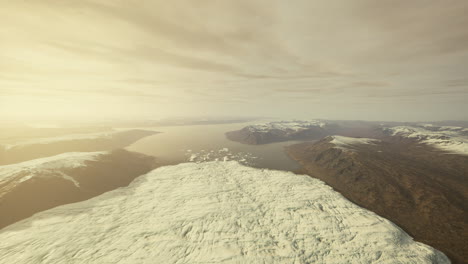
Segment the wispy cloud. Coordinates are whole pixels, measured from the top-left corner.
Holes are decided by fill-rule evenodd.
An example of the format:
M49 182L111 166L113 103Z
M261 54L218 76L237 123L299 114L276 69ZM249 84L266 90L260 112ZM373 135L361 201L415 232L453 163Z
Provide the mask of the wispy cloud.
M382 108L374 109L376 117L380 110L394 108L394 117L405 118L408 107L399 108L398 103L409 105L412 100L426 110L428 117L434 115L455 118L462 108L468 112L467 106L454 108L452 102L467 99L468 75L468 2L464 1L406 0L365 0L340 2L320 0L287 2L283 1L255 0L222 1L212 0L190 1L179 0L106 1L90 0L76 1L33 0L29 1L4 1L0 14L2 25L0 32L0 99L13 96L16 101L0 101L1 115L13 116L19 108L47 109L42 111L23 111L45 116L56 113L47 101L53 102L62 97L72 109L89 108L89 112L112 108L134 109L131 114L149 114L153 111L173 115L195 114L199 109L229 115L240 113L258 115L270 111L267 115L288 115L326 112L328 117L341 118L341 114L354 115L349 106L358 103L361 109L354 114L361 115L363 109L375 107L377 101ZM445 112L433 114L431 110L434 104L447 106ZM99 98L107 107L96 106L91 97ZM420 101L420 97L431 97L430 101Z

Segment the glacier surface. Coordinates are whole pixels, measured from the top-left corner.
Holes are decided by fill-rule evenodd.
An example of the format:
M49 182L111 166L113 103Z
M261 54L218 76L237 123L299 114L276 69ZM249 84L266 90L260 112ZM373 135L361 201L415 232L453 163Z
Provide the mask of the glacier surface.
M250 168L233 161L229 162L215 162L187 163L159 168L137 179L127 187L118 189L86 201L57 207L37 214L0 231L0 263L261 263L450 263L444 254L426 245L416 242L402 230L387 220L350 202L319 180L287 172Z

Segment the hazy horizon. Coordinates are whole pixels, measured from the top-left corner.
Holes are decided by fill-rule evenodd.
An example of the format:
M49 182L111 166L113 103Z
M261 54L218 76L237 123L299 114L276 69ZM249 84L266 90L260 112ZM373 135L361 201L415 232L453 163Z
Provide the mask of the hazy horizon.
M250 117L255 116L307 119L410 121L468 120L468 1L377 1L366 0L344 1L270 1L262 0L216 1L212 0L194 1L122 1L93 0L75 1L44 0L4 1L0 13L2 24L0 31L0 119L21 121L54 120L154 119L167 117L228 116Z
M0 263L147 263L151 262L168 263L396 263L467 264L468 191L468 0L94 0L0 0Z

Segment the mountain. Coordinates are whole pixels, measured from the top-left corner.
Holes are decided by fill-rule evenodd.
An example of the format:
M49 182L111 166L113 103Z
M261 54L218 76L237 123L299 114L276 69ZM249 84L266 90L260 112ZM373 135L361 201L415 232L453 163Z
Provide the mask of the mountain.
M116 150L107 152L82 152L64 153L59 155L37 159L15 164L0 166L0 228L31 216L35 213L60 205L85 200L111 190L127 185L135 178L155 168L157 164L153 158L145 155L124 150Z
M317 140L329 135L339 135L351 137L369 137L378 138L383 136L382 128L383 122L352 121L328 120L318 120L302 121L296 120L294 121L284 121L270 122L247 126L239 130L227 132L226 137L231 140L245 144L256 145L285 141L296 140Z
M446 152L464 155L468 155L468 128L452 126L436 126L429 124L428 125L410 126L402 126L392 127L384 129L385 133L395 136L406 138L414 139L422 143L430 145Z
M395 127L384 131L389 135L379 139L333 136L327 137L315 143L302 143L287 147L288 154L302 165L303 172L324 181L352 201L392 221L400 226L417 240L439 249L448 255L454 263L465 263L468 258L468 247L466 240L468 228L468 155L455 154L459 148L451 148L460 144L452 144L464 129L434 129L434 131L404 127ZM452 137L446 136L453 132ZM440 137L440 132L446 135Z
M324 128L326 123L316 120L311 121L284 121L264 123L260 124L247 126L240 130L227 132L226 137L230 140L253 145L262 144L299 139L306 140L318 139L329 134Z
M35 139L8 145L0 145L0 165L10 164L59 154L69 152L85 152L104 151L117 149L125 147L134 142L142 138L158 133L158 132L146 130L132 129L133 130L97 132L95 133L71 134L46 138L35 138Z
M449 263L445 255L430 247L414 241L410 236L389 221L350 202L322 182L307 176L287 172L258 169L243 166L236 162L207 162L203 163L187 163L159 168L137 179L127 187L121 188L86 201L53 208L10 226L0 231L0 248L9 248L0 252L0 263L38 263L42 262L65 263L177 263L365 263Z

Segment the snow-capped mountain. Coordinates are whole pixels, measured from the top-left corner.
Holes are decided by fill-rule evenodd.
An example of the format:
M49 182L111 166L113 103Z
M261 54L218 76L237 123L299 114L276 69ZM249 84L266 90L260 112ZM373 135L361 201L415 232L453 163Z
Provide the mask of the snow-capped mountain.
M70 134L55 137L37 138L0 146L0 165L11 164L39 158L46 157L68 152L83 152L106 151L125 147L139 139L158 133L150 130L131 129L129 130L121 130L93 133Z
M421 126L400 126L388 128L385 130L394 136L399 136L414 139L437 148L444 151L457 154L468 155L468 128L448 126L419 125Z
M207 162L203 163L187 163L159 168L139 178L127 187L118 189L86 201L53 208L10 226L0 231L0 263L187 263L410 263L450 263L445 255L430 247L417 242L394 224L350 202L322 182L310 177L286 172L256 169L243 166L236 162Z
M383 123L379 122L374 122L346 120L294 120L292 121L282 121L265 123L247 126L239 130L227 132L226 135L228 139L242 143L255 145L275 142L295 140L318 140L326 136L336 135L350 137L379 138L383 137L382 130Z
M10 165L0 166L0 228L30 216L35 213L55 206L87 199L116 188L128 185L134 178L151 170L156 167L154 158L142 154L121 150L100 152L80 152L64 153L59 155L37 159Z
M296 132L307 129L315 127L322 127L326 126L326 122L318 120L311 120L307 121L299 120L293 120L291 121L280 121L263 123L247 126L247 130L248 129L253 132L267 132L273 130L279 130L289 132Z
M467 237L462 230L468 230L466 203L468 199L468 155L442 155L430 145L420 144L417 140L388 135L379 140L367 138L354 138L339 136L330 136L316 142L305 142L285 147L289 156L301 164L303 172L324 181L352 201L392 221L413 235L416 239L424 242L442 251L455 263L465 263L468 258L468 246L465 242Z
M226 135L228 139L246 144L263 144L291 140L301 140L318 139L329 134L325 128L327 123L319 120L301 121L293 120L295 121L283 121L271 122L247 126L240 130L227 132Z
M38 180L37 178L43 177L54 178L59 178L70 181L77 187L79 187L79 183L72 177L64 172L64 170L81 168L86 167L86 162L95 161L104 155L109 154L109 152L71 152L69 153L65 153L58 155L24 162L10 165L0 166L0 198L8 193L7 190L11 189L25 181L32 180Z
M353 146L355 145L366 144L374 144L374 142L378 142L380 140L375 139L365 138L358 138L339 136L331 136L330 139L331 139L330 143L335 145L335 147L344 150L353 150Z
M14 144L5 144L4 147L7 150L14 148L20 148L28 145L37 144L46 144L66 141L77 140L81 140L88 139L86 140L105 139L110 139L116 134L117 134L123 131L106 131L102 132L86 133L68 134L60 136L49 137L37 138L26 140L20 141Z

